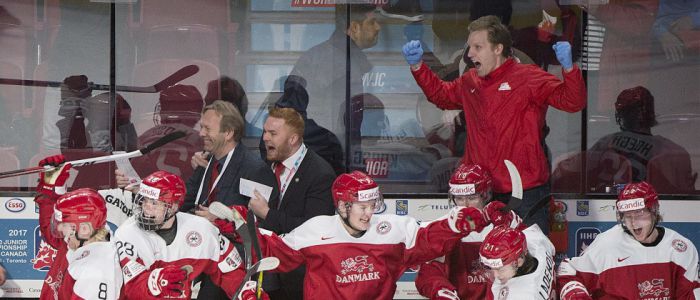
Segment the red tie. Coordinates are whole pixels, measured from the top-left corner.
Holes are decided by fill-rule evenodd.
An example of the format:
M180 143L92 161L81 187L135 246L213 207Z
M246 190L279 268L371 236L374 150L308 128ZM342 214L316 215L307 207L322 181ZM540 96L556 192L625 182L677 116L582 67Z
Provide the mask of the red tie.
M284 164L280 162L278 162L275 167L275 168L274 172L278 183L278 186L281 190L281 176L285 168Z
M217 178L219 174L219 172L218 168L219 164L218 160L214 159L211 165L211 172L210 177L208 183L208 188L207 205L215 199L216 193L212 190L214 185L214 183Z

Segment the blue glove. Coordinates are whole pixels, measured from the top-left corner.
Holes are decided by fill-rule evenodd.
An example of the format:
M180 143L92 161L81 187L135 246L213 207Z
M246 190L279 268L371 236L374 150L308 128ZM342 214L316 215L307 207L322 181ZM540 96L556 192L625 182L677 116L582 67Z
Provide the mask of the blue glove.
M568 42L564 42L560 41L553 45L552 47L555 52L557 60L559 61L562 67L566 70L573 68L572 57L571 46Z
M420 41L416 40L413 40L408 42L403 46L402 51L405 58L409 65L413 65L418 64L421 60L423 54L423 50Z

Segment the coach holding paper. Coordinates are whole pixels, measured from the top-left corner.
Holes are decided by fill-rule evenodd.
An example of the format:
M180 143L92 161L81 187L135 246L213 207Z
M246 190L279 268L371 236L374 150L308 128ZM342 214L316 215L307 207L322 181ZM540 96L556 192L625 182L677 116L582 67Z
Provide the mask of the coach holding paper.
M525 190L523 204L515 211L522 217L541 199L549 194L549 167L543 150L542 131L548 106L572 113L582 110L586 104L586 90L581 71L572 63L571 48L569 42L559 42L552 46L563 69L563 81L533 65L518 64L512 57L512 40L508 30L496 16L484 16L469 24L468 56L476 66L451 83L442 81L421 61L423 51L419 41L411 41L403 46L403 54L410 65L413 76L429 100L441 109L463 109L465 113L467 136L464 158L464 163L478 163L486 167L493 175L496 198L507 200L511 191L510 179L503 160L511 160L519 169ZM547 208L543 207L527 223L537 223L544 232L548 230Z
M271 199L276 201L279 195L276 180L272 172L259 156L249 151L240 141L244 133L244 119L238 110L229 102L218 100L204 107L200 121L201 128L199 134L203 141L205 153L197 153L192 157L193 165L198 165L186 183L186 196L182 211L188 211L194 208L195 214L206 218L214 223L224 235L233 234L234 230L230 222L218 219L209 213L207 206L214 201L219 201L228 206L237 205L248 205L249 197L239 194L240 179L243 178L273 187ZM226 299L225 293L207 278L203 281L198 298L203 299Z

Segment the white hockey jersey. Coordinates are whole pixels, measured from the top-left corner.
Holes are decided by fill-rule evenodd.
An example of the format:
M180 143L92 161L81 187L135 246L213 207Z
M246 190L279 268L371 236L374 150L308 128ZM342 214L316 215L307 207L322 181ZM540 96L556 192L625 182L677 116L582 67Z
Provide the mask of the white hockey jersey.
M119 267L119 263L116 249L111 242L94 242L79 248L74 251L70 250L66 253L66 258L68 262L68 276L64 279L59 291L59 299L98 299L115 300L119 298L123 280L122 273Z
M396 289L396 282L406 269L445 254L464 236L454 232L449 227L447 220L433 222L422 228L415 219L406 216L386 215L374 215L370 222L370 226L364 235L358 238L351 236L343 226L341 216L318 216L309 220L288 234L280 237L268 231L261 230L261 245L264 255L278 257L281 263L277 271L288 272L305 262L307 269L304 284L304 299L392 299Z
M218 229L204 218L184 213L177 213L177 232L173 242L166 246L165 240L154 232L140 229L134 217L130 218L119 227L115 234L115 241L124 277L124 297L128 299L149 299L154 298L149 291L148 284L149 271L169 265L183 266L188 265L194 269L187 279L192 280L202 273L208 274L214 283L220 286L231 297L241 282L245 274L245 270L240 256L228 239L220 235ZM189 289L186 295L187 300L191 297Z
M655 246L644 246L623 230L619 224L600 234L596 238L580 257L574 257L561 263L558 276L559 286L563 286L568 282L574 280L583 284L594 299L700 299L700 285L698 281L698 253L693 243L675 231L664 227L664 234L660 242Z
M491 287L491 293L487 295L487 299L507 300L530 299L536 299L541 300L553 299L555 268L554 258L555 250L553 245L537 225L533 225L521 231L525 234L529 254L538 260L538 264L536 270L532 273L511 278L503 285L497 278L493 283Z

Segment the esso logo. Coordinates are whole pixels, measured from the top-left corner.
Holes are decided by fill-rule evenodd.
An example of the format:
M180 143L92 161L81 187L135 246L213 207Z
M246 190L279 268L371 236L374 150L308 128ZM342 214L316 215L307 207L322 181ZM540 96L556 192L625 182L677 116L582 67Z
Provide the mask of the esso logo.
M8 211L17 213L22 211L26 208L26 204L22 199L16 198L11 198L5 203L5 207Z

